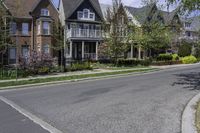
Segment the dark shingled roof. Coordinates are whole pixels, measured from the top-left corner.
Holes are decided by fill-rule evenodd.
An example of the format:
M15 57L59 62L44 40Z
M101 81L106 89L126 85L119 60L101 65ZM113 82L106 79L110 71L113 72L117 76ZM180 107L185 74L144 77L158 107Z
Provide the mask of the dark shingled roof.
M135 17L136 17L136 18L141 24L145 23L146 19L147 21L147 17L148 17L151 10L153 6L153 4L151 5L140 8L138 8L127 6L124 7L127 8L131 14Z
M22 17L27 18L32 17L29 14L29 13L34 6L36 6L34 5L40 1L41 0L5 0L5 2L4 2L6 6L12 15L12 16L21 18Z
M138 8L127 6L126 7L133 16L135 16L138 21L142 24L144 24L148 17L154 5L152 3L152 5L141 7L143 8ZM173 12L169 12L158 10L157 9L157 13L154 15L158 14L162 14L162 15L164 19L165 24L170 24L170 23L173 19L177 12L175 11L177 10L171 11ZM155 17L157 16L152 16Z
M191 31L198 32L200 31L200 16L194 16L196 17L187 18L182 21L186 22L191 23Z
M63 1L63 5L66 19L68 19L73 13L84 1L85 0L61 0ZM103 20L103 17L99 2L98 0L87 0L90 1L96 11L100 16Z

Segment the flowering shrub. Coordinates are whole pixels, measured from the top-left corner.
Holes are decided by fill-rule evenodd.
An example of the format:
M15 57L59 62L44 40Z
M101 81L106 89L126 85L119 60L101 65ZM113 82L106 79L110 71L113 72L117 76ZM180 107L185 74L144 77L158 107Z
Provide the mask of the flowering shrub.
M20 57L20 63L19 61L20 67L20 68L25 70L31 74L37 74L44 73L48 73L51 67L53 67L53 58L48 54L42 53L38 53L34 51L29 55L31 56L24 58L25 57Z

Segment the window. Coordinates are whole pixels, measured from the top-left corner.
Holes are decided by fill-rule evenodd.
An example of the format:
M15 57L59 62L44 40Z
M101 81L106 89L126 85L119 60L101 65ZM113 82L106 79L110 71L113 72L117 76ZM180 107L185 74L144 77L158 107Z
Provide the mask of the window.
M84 9L83 13L84 11L84 18L88 18L89 16L89 10L88 9Z
M50 33L50 29L49 22L43 22L43 34L45 35L49 35Z
M50 53L49 46L48 44L44 44L43 47L43 53L45 54L49 54Z
M29 24L27 23L23 23L22 26L22 34L24 35L28 35L29 33Z
M186 33L188 37L191 37L191 32L187 31Z
M189 23L185 23L185 27L190 28L191 26L191 24Z
M83 12L78 12L78 19L82 19L83 17Z
M82 11L78 11L77 13L78 19L89 20L95 20L95 13L91 12L90 11L89 9L85 9Z
M14 22L11 22L10 25L10 34L12 35L16 34L17 26L18 25Z
M25 45L23 46L22 47L22 55L25 59L26 58L29 56L29 47Z
M90 13L90 19L93 19L94 21L94 13Z
M41 9L41 16L49 16L49 10L47 9Z
M37 28L37 34L40 35L41 33L41 23L39 21Z
M9 51L9 56L11 60L15 60L16 58L16 48L10 48Z

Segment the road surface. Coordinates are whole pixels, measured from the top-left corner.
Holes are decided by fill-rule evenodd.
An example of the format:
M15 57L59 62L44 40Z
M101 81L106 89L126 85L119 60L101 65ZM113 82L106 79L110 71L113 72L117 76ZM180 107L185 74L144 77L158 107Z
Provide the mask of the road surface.
M200 78L200 65L164 70L157 72L136 76L129 76L110 79L106 79L86 82L81 82L51 86L39 87L28 89L5 91L0 92L0 96L1 96L11 101L25 110L31 113L64 133L181 133L181 116L185 106L191 98L199 92ZM0 115L0 123L5 122L4 125L0 124L0 132L4 127L4 131L15 127L15 132L2 132L5 133L19 133L23 129L23 125L19 126L17 122L10 122L10 118L20 114L11 114L10 117L5 117ZM0 113L13 111L16 109L7 106L5 102L1 101L0 106ZM40 127L37 123L35 126L35 132L42 133L46 131L44 130L39 131ZM29 133L34 133L34 129L31 129ZM34 123L28 122L33 127ZM24 130L27 130L26 125L24 125ZM3 107L1 104L5 104Z

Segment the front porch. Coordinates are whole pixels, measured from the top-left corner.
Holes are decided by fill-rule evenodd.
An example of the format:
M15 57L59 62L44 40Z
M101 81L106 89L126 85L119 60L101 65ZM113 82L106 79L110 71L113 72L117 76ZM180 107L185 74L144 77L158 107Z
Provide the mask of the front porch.
M94 60L92 61L98 60L98 51L99 41L70 41L70 43L68 47L66 49L66 58L72 60Z

